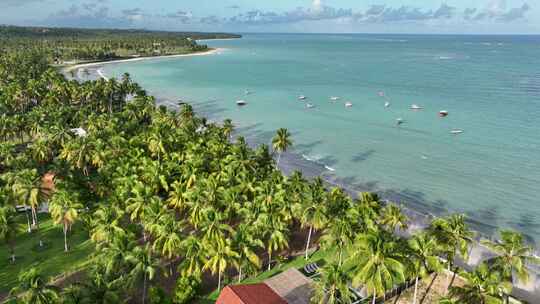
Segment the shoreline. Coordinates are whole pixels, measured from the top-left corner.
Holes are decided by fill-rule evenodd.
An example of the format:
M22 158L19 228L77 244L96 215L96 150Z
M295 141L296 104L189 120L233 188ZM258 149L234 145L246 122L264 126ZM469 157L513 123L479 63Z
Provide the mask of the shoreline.
M122 63L143 61L152 60L163 59L180 58L185 57L204 56L216 54L225 50L225 48L213 48L203 52L198 52L183 54L168 55L158 56L151 56L131 58L127 58L114 60L104 61L100 61L84 63L80 63L66 66L60 68L64 74L82 68L97 67L105 65ZM107 78L99 72L99 77Z
M406 235L425 229L431 220L436 217L441 217L445 215L441 210L431 210L423 206L423 201L418 201L413 197L405 197L397 193L389 193L384 189L373 189L365 188L361 185L351 184L337 174L326 165L307 159L299 152L291 151L283 154L279 168L283 174L288 175L295 170L301 171L306 178L322 177L326 185L337 186L342 188L353 197L356 197L359 191L375 192L380 195L383 202L391 201L402 207L404 213L410 218L410 230L402 232ZM480 243L481 238L494 240L494 236L485 231L483 225L474 218L468 217L468 225L476 234L470 249L470 255L467 261L456 259L456 265L469 271L487 257L494 253ZM521 299L536 300L540 298L535 292L536 282L540 282L540 267L530 267L531 275L531 281L527 284L519 283L515 284L513 294ZM241 126L234 132L238 135L244 136L249 146L253 147L259 145L265 139L248 131L249 126ZM156 97L156 104L160 104L170 107L176 106L168 102L171 98L162 96L155 92L149 92L149 94ZM219 114L214 114L207 109L198 112L209 120L219 122L223 117L219 117ZM89 72L97 77L107 79L106 75L98 68L103 63L97 63L92 66L96 68ZM121 61L105 63L117 63L128 62L133 60ZM150 57L145 59L156 59L164 57ZM224 49L217 48L213 53ZM84 81L77 76L77 80ZM536 248L537 254L540 248ZM199 102L195 101L194 106Z

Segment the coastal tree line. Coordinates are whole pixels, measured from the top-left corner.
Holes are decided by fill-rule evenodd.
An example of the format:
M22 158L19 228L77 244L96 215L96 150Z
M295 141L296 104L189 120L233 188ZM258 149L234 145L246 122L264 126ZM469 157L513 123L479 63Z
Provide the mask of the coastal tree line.
M35 50L44 54L49 62L59 64L74 61L99 61L125 58L180 54L208 50L206 45L197 44L196 40L201 39L234 38L240 37L236 35L219 33L185 33L136 30L109 30L87 29L53 28L46 28L38 27L34 28L10 26L0 26L0 52L13 52L25 50Z
M92 262L84 271L85 279L61 288L50 283L39 271L39 266L19 270L19 285L11 290L8 300L12 303L115 303L135 299L142 303L189 303L211 281L219 291L231 278L239 281L269 269L293 251L293 231L305 231L300 253L308 258L313 247L328 252L328 263L319 270L320 276L315 288L314 303L350 303L352 297L349 285L366 289L372 303L384 301L386 292L406 282L413 282L415 304L419 303L417 291L418 281L435 272L447 276L447 297L443 303L502 303L508 299L514 281L528 279L528 265L539 262L519 232L502 231L499 243L485 242L499 255L468 274L454 267L457 257L466 259L474 237L461 214L435 219L426 231L419 232L408 239L397 236L396 231L408 228L408 219L397 205L383 201L374 193L361 193L355 199L338 187L328 187L320 177L308 181L299 171L286 176L276 168L281 154L294 144L289 131L277 130L271 146L248 147L243 136L233 138L234 126L231 119L217 125L197 115L189 104L176 112L161 106L126 74L120 79L79 82L67 79L49 66L47 56L40 51L8 52L0 57L0 237L13 265L28 253L16 250L21 234L40 234L38 213L45 201L50 216L63 236L65 253L69 254L72 229L83 229L95 247ZM176 287L168 294L160 290L159 281L167 277L176 279ZM54 190L45 191L42 179L47 174L54 176ZM453 287L453 274L460 272L465 284ZM22 213L15 209L24 206Z

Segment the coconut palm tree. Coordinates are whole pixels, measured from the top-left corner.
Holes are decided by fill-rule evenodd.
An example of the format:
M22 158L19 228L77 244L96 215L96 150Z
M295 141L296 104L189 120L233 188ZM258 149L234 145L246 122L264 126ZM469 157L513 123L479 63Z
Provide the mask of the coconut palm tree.
M143 290L141 302L144 304L147 296L147 289L148 281L152 281L156 275L157 272L160 267L159 261L153 255L150 247L147 243L147 245L143 247L139 246L135 247L133 251L129 253L126 257L126 261L132 265L131 267L130 275L132 279L136 280L142 277L143 281Z
M391 234L383 232L378 233L372 232L365 234L360 234L350 249L350 256L347 264L352 266L353 286L357 287L364 285L366 289L372 296L372 303L374 304L377 297L385 295L387 291L404 282L405 280L406 267L403 261L404 259L401 247Z
M382 209L382 213L380 221L381 224L389 229L390 232L394 232L397 229L404 230L408 228L408 219L406 215L402 213L401 208L392 203L390 203Z
M10 294L21 299L23 303L36 304L53 304L57 302L59 289L52 285L48 285L36 268L30 268L30 269L21 273L18 278L18 285L10 291Z
M540 259L534 255L534 250L532 247L525 244L522 234L508 230L503 230L500 232L501 240L497 242L488 241L484 241L481 243L498 255L489 261L493 268L501 273L502 279L506 282L514 283L514 275L516 280L527 283L529 279L529 271L527 267L529 265L540 265ZM508 301L508 297L505 295L506 301Z
M491 270L485 263L481 263L473 272L461 272L461 277L465 280L465 284L462 286L453 286L450 290L450 297L458 301L458 303L469 304L503 304L502 295L504 294L508 294L512 287L510 282L501 280L500 274Z
M349 278L346 271L344 271L342 267L336 263L333 262L318 270L320 274L319 280L316 281L314 291L313 298L311 299L311 303L318 304L337 304L344 303L342 304L352 303L352 292L348 287Z
M180 256L180 251L182 239L182 232L185 227L183 222L175 219L175 213L164 213L149 229L154 237L153 246L153 250L158 250L164 256L170 259Z
M181 251L184 255L181 263L179 267L183 276L198 276L202 271L205 260L206 253L205 249L206 249L200 239L194 235L190 235L182 240L181 247Z
M293 144L291 139L291 135L288 131L287 129L281 128L279 129L278 129L275 136L272 140L272 146L273 148L278 154L277 166L279 166L280 160L282 153L286 151Z
M415 284L413 300L413 304L417 304L417 296L419 279L427 276L431 273L441 271L443 267L439 257L440 249L435 237L427 233L421 233L413 236L408 242L411 253L411 257L409 265L410 271L415 278Z
M316 178L309 186L309 194L303 203L303 211L300 218L301 223L303 228L309 227L309 230L306 243L305 255L305 259L308 259L308 253L312 234L314 229L317 230L324 228L328 220L325 207L325 192L321 178Z
M63 226L64 240L64 246L65 252L69 252L68 246L67 235L72 226L79 218L79 211L83 208L82 204L78 202L78 198L74 194L73 192L62 189L58 189L53 195L50 201L49 208L51 216L56 224L60 224Z
M97 243L103 243L101 242L109 243L114 236L125 234L125 230L121 226L121 221L124 214L124 211L119 208L115 206L100 206L93 214L91 223L92 227L90 234L92 240Z
M203 269L210 270L213 275L218 274L218 291L221 290L222 275L231 264L236 265L239 257L240 257L239 253L235 252L232 247L231 240L229 239L220 239L222 238L210 240L205 244L207 248L207 255L206 260L203 266Z
M0 207L0 239L3 239L9 248L11 262L15 263L16 258L15 253L15 241L19 226L15 218L16 214L15 208L9 205L5 205L7 206Z
M472 231L470 231L465 222L465 215L453 215L447 218L438 218L432 221L429 231L436 237L439 244L446 249L444 251L447 258L448 271L451 271L455 262L456 255L460 256L466 260L468 256L470 243L471 244L474 235ZM447 279L449 281L447 289L451 287L452 281L450 281L450 272Z
M19 198L21 203L26 206L29 206L31 210L32 227L38 227L37 209L44 199L45 194L44 190L42 186L42 182L41 178L38 174L37 170L27 170L21 170L18 174L14 176L12 183L13 192ZM31 228L29 224L28 232L31 232Z
M223 123L222 129L223 131L224 136L229 139L230 138L232 133L234 130L234 126L231 119L225 119Z
M239 254L238 263L238 272L239 270L238 279L239 284L242 280L242 273L243 267L252 266L258 270L261 266L261 262L259 258L256 253L256 249L264 248L264 244L261 240L257 238L254 230L250 224L242 223L236 227L233 235L232 236L232 244L233 250Z

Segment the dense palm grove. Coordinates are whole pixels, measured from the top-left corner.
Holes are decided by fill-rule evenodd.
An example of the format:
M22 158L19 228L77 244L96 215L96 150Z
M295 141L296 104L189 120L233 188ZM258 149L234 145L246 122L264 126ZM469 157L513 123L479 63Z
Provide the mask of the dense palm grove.
M220 290L225 282L240 281L270 268L293 251L292 236L293 231L305 231L304 249L297 250L307 258L314 248L328 252L328 261L321 270L312 302L317 303L350 303L350 286L365 286L373 302L384 301L386 291L412 281L417 304L417 282L433 273L448 276L448 293L444 303L502 303L511 292L513 279L527 280L527 264L537 261L519 233L504 231L500 242L488 243L500 256L470 273L462 273L463 285L453 286L452 272L456 258L466 258L473 238L463 216L456 215L434 220L430 228L407 239L396 236L395 231L407 229L407 218L396 205L382 202L375 194L362 193L355 200L340 188L327 189L321 178L308 181L298 172L286 177L276 167L280 154L293 144L288 131L280 128L270 147L265 145L251 150L242 137L232 139L233 125L229 119L220 124L210 123L195 114L191 106L185 104L177 113L155 105L155 100L125 75L120 80L70 81L47 65L47 59L41 52L4 53L0 58L0 225L1 249L9 251L10 263L15 264L28 253L17 251L18 239L25 233L39 233L39 211L45 202L48 212L64 237L64 250L69 254L73 227L82 227L95 246L93 261L84 271L84 279L59 287L41 275L39 268L20 269L19 284L9 295L9 303L117 303L125 301L164 303L189 303L210 280ZM159 291L159 277L176 277L176 288L168 294ZM53 173L55 186L52 193L44 193L42 176ZM26 206L20 215L14 206Z
M9 26L0 26L0 51L15 51L32 49L37 50L46 55L50 62L61 63L65 61L98 60L108 60L138 56L149 56L179 54L206 50L207 46L197 44L194 40L201 39L230 38L240 37L236 35L217 33L189 33L161 32L137 30L109 30L50 28L33 28Z

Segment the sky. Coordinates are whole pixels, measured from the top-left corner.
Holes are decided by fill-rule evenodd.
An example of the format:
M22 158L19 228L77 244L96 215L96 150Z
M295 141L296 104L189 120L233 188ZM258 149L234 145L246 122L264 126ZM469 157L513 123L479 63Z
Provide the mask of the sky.
M0 0L0 24L43 26L106 28L129 28L176 31L267 32L346 33L428 33L451 34L540 34L540 0L449 0L445 2L422 0L248 0L69 0Z

